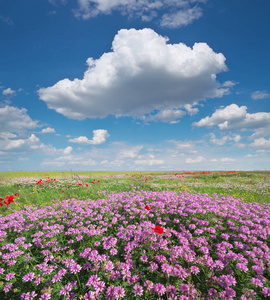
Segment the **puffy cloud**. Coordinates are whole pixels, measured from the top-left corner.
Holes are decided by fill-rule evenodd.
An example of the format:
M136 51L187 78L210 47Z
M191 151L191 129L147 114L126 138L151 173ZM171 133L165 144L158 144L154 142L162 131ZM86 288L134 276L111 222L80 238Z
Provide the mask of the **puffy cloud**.
M176 44L168 44L168 39L159 35L151 29L146 28L141 30L129 29L131 30L121 29L116 36L112 44L112 52L105 53L98 59L89 58L87 61L88 69L84 74L83 79L64 79L58 82L53 86L39 89L38 93L41 100L45 101L49 107L69 118L81 120L88 118L103 118L111 114L117 116L133 116L141 118L155 110L163 111L177 109L187 104L193 104L197 101L222 96L225 91L219 88L220 84L216 80L216 74L227 70L223 54L214 52L206 43L197 43L191 48L182 43Z
M196 157L195 159L189 158L186 159L186 163L190 163L191 164L196 163L200 163L206 160L204 157L200 156Z
M1 131L13 131L18 132L27 129L33 129L37 127L38 127L38 121L33 121L29 116L26 109L24 108L20 109L16 107L7 105L4 107L0 107L0 125Z
M66 155L70 155L73 149L71 146L66 147L63 151L63 154Z
M161 12L161 18L160 25L165 27L174 28L187 25L198 19L202 16L202 9L198 5L207 1L205 0L168 0L164 1L156 0L113 0L115 1L107 0L78 0L79 9L73 10L76 17L80 17L83 19L88 19L92 17L95 17L99 14L109 14L116 10L120 11L123 15L127 15L130 17L138 17L148 22L155 18L160 16L160 10Z
M16 93L15 91L10 88L8 88L2 91L3 96L4 95L12 95Z
M249 145L253 146L251 147L266 148L270 148L270 137L268 140L262 137L262 138L255 139L253 143Z
M98 145L104 143L109 136L110 136L107 131L108 130L101 129L97 129L99 130L93 130L93 138L94 139L90 140L85 136L81 136L77 138L67 140L70 142L79 144L84 145Z
M176 122L176 120L180 118L186 114L185 112L181 110L166 109L161 111L154 115L144 116L143 119L145 122L152 121L159 121L172 123L172 124Z
M218 109L213 113L211 117L208 116L202 119L198 122L194 122L193 125L198 127L207 126L211 127L217 125L221 128L221 129L225 127L225 123L226 124L228 125L228 121L230 121L234 122L238 120L242 120L246 115L246 111L247 107L243 106L239 107L239 106L235 104L232 104L228 106L227 107Z
M243 106L239 107L237 104L232 104L224 108L218 109L213 113L211 117L208 116L202 119L198 122L195 122L191 125L199 127L207 126L210 127L217 125L221 130L261 130L267 127L268 129L270 126L270 113L264 112L260 112L252 114L247 113L247 107Z
M55 129L50 127L46 127L48 128L42 129L43 130L39 133L55 133Z
M265 91L256 91L252 93L251 98L255 100L262 99L270 98L270 94Z

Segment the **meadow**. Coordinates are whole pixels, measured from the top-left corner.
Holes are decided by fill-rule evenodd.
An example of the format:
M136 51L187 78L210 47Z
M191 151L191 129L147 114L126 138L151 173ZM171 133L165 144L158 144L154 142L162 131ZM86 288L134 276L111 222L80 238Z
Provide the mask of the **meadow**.
M0 299L148 299L152 300L201 299L270 299L270 171L242 172L214 172L40 172L0 172Z

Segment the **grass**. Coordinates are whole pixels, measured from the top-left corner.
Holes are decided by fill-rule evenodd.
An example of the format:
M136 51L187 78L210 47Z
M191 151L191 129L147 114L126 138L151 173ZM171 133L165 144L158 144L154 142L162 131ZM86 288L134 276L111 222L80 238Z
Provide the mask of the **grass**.
M267 299L270 295L270 181L269 172L256 172L131 172L80 172L75 174L71 172L8 172L0 174L0 197L18 194L11 203L0 206L0 299L50 299L78 299L242 299Z

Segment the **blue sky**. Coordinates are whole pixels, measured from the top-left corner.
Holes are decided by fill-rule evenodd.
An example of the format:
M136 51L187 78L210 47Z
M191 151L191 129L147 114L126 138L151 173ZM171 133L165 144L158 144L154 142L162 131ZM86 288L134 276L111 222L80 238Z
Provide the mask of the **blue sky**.
M269 20L270 4L268 0L255 1L226 0L139 0L27 0L2 0L0 7L0 171L15 170L150 170L270 170L270 90L269 79L270 59Z

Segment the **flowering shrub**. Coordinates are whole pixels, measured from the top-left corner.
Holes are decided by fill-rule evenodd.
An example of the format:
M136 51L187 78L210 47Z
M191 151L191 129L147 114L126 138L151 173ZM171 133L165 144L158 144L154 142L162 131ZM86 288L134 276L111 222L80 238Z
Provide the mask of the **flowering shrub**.
M267 299L270 295L270 251L269 247L270 221L269 204L260 205L243 202L230 196L195 194L184 192L179 194L169 191L157 192L139 190L104 195L102 199L82 201L73 198L41 208L31 205L20 211L14 212L0 219L0 299L168 299L254 299Z

